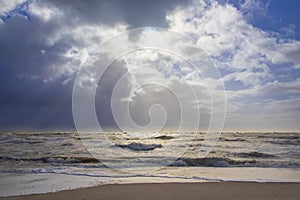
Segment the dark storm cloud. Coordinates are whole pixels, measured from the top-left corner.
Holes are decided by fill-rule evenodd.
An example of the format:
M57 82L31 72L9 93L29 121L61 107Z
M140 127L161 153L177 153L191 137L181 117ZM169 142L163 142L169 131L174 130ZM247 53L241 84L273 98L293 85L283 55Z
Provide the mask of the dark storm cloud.
M240 90L232 91L231 104L232 113L240 112L241 120L249 121L248 111L253 108L244 108L240 106L248 103L250 95L256 95L259 100L266 102L270 109L266 111L264 107L258 107L261 113L265 112L273 118L295 121L294 127L298 127L297 118L287 112L287 105L294 110L295 105L283 99L299 101L298 96L299 81L298 77L300 65L299 56L300 44L298 40L283 39L275 30L274 34L249 24L245 18L243 10L238 10L227 3L239 2L234 5L246 2L250 3L246 9L252 12L251 8L257 8L254 1L221 1L221 6L217 3L213 6L201 7L210 1L199 1L161 0L148 1L140 0L91 0L87 1L77 0L29 0L16 6L17 1L11 1L5 6L1 6L0 23L0 131L5 129L74 129L72 114L72 90L75 77L84 60L94 48L104 40L126 29L149 26L167 27L202 38L199 46L203 45L214 53L224 52L235 55L237 49L239 58L225 61L228 65L221 60L215 60L221 65L228 67L228 74L224 77L224 81L246 84ZM114 86L119 77L128 72L121 62L108 69L97 91L96 98L98 119L103 127L111 127L116 125L114 121L110 107L111 94ZM175 100L165 91L156 94L150 89L145 93L135 97L136 102L131 103L132 116L138 124L143 125L149 123L148 109L152 102L162 103L168 111L173 112L172 119L168 124L176 123L178 113ZM128 38L131 43L139 40L142 32L137 31L129 33ZM184 94L187 87L183 84L178 84L174 82L171 87L181 88L180 93ZM257 65L269 70L257 71L242 71ZM252 116L262 127L266 127L257 116ZM202 124L206 124L207 116L201 115ZM187 49L188 55L196 51L193 49ZM247 96L247 100L240 102L239 98ZM133 82L128 82L124 87L130 87ZM277 108L281 108L280 112L275 113ZM231 124L239 125L238 120ZM220 22L228 23L225 27ZM139 78L147 77L138 74ZM87 82L92 81L87 76ZM241 48L240 44L247 45ZM287 12L294 16L293 12ZM165 20L168 13L168 21ZM154 97L160 97L157 101ZM185 103L190 99L184 99ZM276 115L282 112L282 116ZM144 71L151 74L151 71ZM260 24L266 28L265 24Z
M99 123L104 129L105 130L113 129L118 126L117 125L114 119L113 115L111 111L111 99L114 88L117 82L128 70L124 67L124 63L116 61L110 65L104 73L98 84L98 85L95 97L95 106L96 112L99 122ZM129 84L126 86L128 90L130 88Z
M71 29L85 25L97 26L103 24L107 26L113 26L120 23L125 23L130 28L149 26L164 26L166 12L175 7L187 3L183 1L146 1L130 0L124 1L120 0L104 1L93 0L89 1L64 0L62 1L36 1L28 2L28 7L20 8L23 11L18 13L18 9L14 9L10 16L2 16L3 23L0 26L0 108L1 115L0 120L0 129L20 129L24 128L33 129L45 129L74 128L72 117L71 97L74 74L72 71L68 73L63 72L63 66L71 60L63 55L74 47L79 48L84 46L86 42L84 38L76 39L69 31L62 32L63 29ZM63 15L56 15L48 20L43 20L41 16L37 16L29 10L34 5L42 7L58 9ZM117 73L108 73L107 78L107 82L102 85L105 87L101 94L103 99L109 99L111 94L109 92L115 76L122 72L122 70ZM96 107L107 118L102 118L104 125L111 126L115 125L109 110L106 101L102 107ZM134 36L130 36L132 40L138 38L138 34ZM68 79L72 80L66 84L61 84Z
M82 23L92 24L96 24L103 23L108 25L112 25L116 23L124 22L129 25L130 28L142 27L147 26L159 26L157 27L165 26L165 16L167 12L173 9L177 6L186 5L190 1L174 0L154 0L152 1L148 0L144 1L140 0L92 0L85 1L79 0L55 0L53 1L47 1L50 3L63 10L66 15L70 16L70 19L78 19Z
M72 88L68 85L64 87L61 83L66 77L61 76L57 79L50 81L48 80L56 73L58 68L68 61L62 55L77 41L72 41L71 38L64 38L50 45L48 39L59 30L60 24L54 21L50 21L45 23L38 19L34 19L30 21L21 15L15 15L1 25L0 30L0 76L1 80L0 93L0 111L1 115L0 122L0 128L4 130L11 129L15 130L30 129L45 130L73 127L71 108L71 94Z
M56 81L46 84L45 85L41 79L31 80L33 79L20 78L11 73L6 71L5 76L1 76L0 98L1 128L3 130L15 129L20 130L25 129L46 130L73 127L71 108L71 85L65 86L61 85L60 81ZM1 75L3 71L1 70Z
M79 41L73 40L75 39L68 35L60 37L57 41L53 42L53 35L59 34L62 24L55 21L44 22L38 19L29 20L17 14L0 27L0 42L1 46L0 51L0 66L14 71L15 75L21 76L25 75L46 77L50 74L53 75L57 67L69 61L63 56L72 46L79 45Z

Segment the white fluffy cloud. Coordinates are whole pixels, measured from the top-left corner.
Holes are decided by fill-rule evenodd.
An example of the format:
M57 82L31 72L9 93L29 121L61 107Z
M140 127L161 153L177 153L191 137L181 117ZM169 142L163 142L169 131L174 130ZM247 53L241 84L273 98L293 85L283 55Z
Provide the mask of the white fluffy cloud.
M229 4L221 4L216 1L199 1L195 1L190 6L184 7L179 7L167 15L167 19L171 28L188 34L196 40L198 44L207 51L220 69L224 74L223 79L227 87L233 87L230 85L238 85L242 84L239 89L235 89L227 92L229 100L229 113L235 113L239 115L239 120L235 121L228 117L228 121L234 121L236 123L229 122L231 127L240 123L241 119L248 122L242 126L251 126L247 118L252 119L265 112L271 115L277 112L277 104L271 102L276 101L276 97L286 99L280 103L288 102L300 93L297 92L299 80L291 77L287 80L283 82L276 80L278 73L273 71L276 66L284 65L286 70L298 70L300 62L299 58L300 48L300 42L295 40L281 38L272 32L267 32L255 27L248 22L249 13L253 10L258 10L262 11L268 8L268 4L262 4L258 1L245 1L240 10ZM251 117L248 113L252 104L257 107L255 115ZM266 107L264 97L272 98ZM287 117L292 121L298 120L294 116ZM261 102L256 105L255 101ZM253 101L248 101L249 97ZM272 118L268 124L270 126ZM284 112L283 108L280 112Z
M293 40L279 39L266 32L254 27L246 21L243 13L233 6L229 4L222 5L214 1L211 3L206 3L207 1L196 1L190 6L184 8L180 7L167 15L167 19L170 25L170 28L188 33L197 40L199 45L208 51L212 57L216 57L219 67L232 68L237 71L246 70L250 73L256 69L259 69L266 73L268 72L268 64L274 64L289 63L296 67L298 67L300 60L298 55L300 51L300 42ZM263 73L257 73L258 77L262 77Z

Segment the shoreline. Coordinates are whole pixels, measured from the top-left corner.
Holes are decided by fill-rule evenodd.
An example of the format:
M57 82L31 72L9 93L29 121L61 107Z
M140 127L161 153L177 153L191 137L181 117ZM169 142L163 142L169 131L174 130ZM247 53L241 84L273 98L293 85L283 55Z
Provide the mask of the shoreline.
M124 200L143 199L196 199L228 199L237 200L242 199L246 200L251 199L262 199L266 200L271 199L288 199L295 200L299 198L300 194L300 183L276 183L240 182L203 182L199 183L143 183L121 184L112 184L96 186L92 187L61 191L50 193L5 197L1 197L0 200L31 200L44 199L42 200L59 199L89 200L98 199L120 199Z

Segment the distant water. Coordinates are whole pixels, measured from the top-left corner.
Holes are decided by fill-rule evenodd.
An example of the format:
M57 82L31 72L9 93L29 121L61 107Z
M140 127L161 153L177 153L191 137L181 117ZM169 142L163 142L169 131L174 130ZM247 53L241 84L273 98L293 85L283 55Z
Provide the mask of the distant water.
M49 190L42 190L38 188L41 183L46 184L48 179L55 182L54 180L60 180L58 176L62 175L67 176L63 180L72 180L72 176L78 176L85 177L86 182L71 183L72 181L66 182L60 181L62 186L54 186L51 191L66 189L68 184L74 184L71 188L100 184L111 183L107 180L118 180L123 178L127 178L125 182L130 182L138 177L148 177L148 179L164 179L164 181L182 179L190 181L209 180L225 180L222 174L218 177L214 172L227 171L226 174L231 169L238 171L245 169L249 171L263 168L268 173L275 169L277 175L277 182L282 178L284 182L285 175L278 175L283 168L286 174L293 176L293 172L299 175L300 163L300 133L225 133L221 134L218 142L207 156L203 158L198 158L199 147L203 144L204 134L193 134L193 141L187 139L193 133L160 133L150 137L136 138L126 133L107 133L107 137L111 140L112 144L109 149L103 150L103 154L113 151L115 149L122 150L123 154L120 154L120 158L114 157L113 161L118 165L118 160L124 159L125 154L127 159L132 159L139 155L141 160L148 155L147 152L154 152L163 149L168 142L176 141L172 144L174 147L182 145L189 147L184 155L178 158L174 156L174 162L168 166L152 174L143 175L142 173L129 175L125 173L109 169L104 162L100 162L90 154L82 143L82 140L77 133L0 133L0 185L3 190L0 190L0 196L9 196L10 192L5 192L3 188L8 188L19 181L24 181L32 179L33 182L27 183L36 189L23 188L22 193L30 193L49 192ZM249 173L247 176L243 175L245 180L259 181L260 177ZM88 134L84 140L97 142L93 134ZM201 173L205 169L214 177L205 177ZM157 154L158 160L163 159L165 155ZM229 174L226 180L235 180L236 176L231 178ZM300 182L300 177L294 177L294 181ZM192 171L186 172L191 167ZM39 178L31 178L40 175ZM17 192L10 194L22 194Z

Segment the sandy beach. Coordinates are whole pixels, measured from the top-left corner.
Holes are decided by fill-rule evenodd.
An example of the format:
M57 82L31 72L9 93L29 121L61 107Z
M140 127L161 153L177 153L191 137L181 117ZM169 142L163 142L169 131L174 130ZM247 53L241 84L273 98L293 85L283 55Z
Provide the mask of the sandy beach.
M131 184L107 185L66 191L62 191L54 193L40 194L12 197L1 198L1 200L36 200L41 199L45 200L60 199L84 200L105 199L120 199L124 200L145 199L162 199L166 200L185 199L195 200L204 199L223 199L238 200L242 199L246 200L251 199L258 199L269 200L274 199L295 200L300 198L300 184L294 183L261 183L239 182L210 182L208 183L184 183L142 184Z

